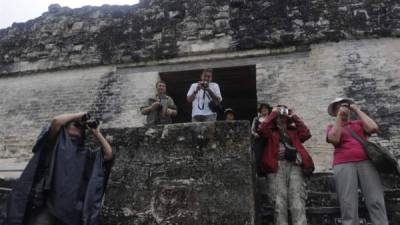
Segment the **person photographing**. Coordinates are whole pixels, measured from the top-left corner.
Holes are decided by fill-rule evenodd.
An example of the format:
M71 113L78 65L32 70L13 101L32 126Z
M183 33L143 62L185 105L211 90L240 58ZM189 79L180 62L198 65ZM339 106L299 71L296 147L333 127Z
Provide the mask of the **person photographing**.
M220 89L218 84L212 81L212 69L206 69L202 72L200 81L191 85L189 90L187 94L187 101L192 104L192 122L216 121L217 117L217 108L219 108L222 100Z
M167 84L163 81L156 81L156 92L155 96L148 99L147 105L140 108L142 115L146 115L146 125L172 124L172 117L176 116L178 112L174 101L171 97L167 95Z
M89 113L79 112L81 113L70 113L56 116L48 126L42 130L33 148L33 156L15 185L9 196L6 209L6 225L94 225L99 224L99 214L102 199L113 160L113 151L111 146L102 134L99 128L99 121L92 118ZM92 149L87 146L86 135L91 133L99 143L101 149Z

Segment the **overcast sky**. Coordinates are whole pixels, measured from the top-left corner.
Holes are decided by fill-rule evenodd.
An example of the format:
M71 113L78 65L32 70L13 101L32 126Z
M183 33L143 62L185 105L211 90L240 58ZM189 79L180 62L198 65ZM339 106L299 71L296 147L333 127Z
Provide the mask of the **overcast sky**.
M56 3L62 6L66 6L72 8L78 8L87 5L100 6L104 4L117 5L131 5L135 4L139 2L139 0L0 0L0 29L5 28L11 26L13 22L22 22L39 17L43 13L47 11L50 4L54 4Z

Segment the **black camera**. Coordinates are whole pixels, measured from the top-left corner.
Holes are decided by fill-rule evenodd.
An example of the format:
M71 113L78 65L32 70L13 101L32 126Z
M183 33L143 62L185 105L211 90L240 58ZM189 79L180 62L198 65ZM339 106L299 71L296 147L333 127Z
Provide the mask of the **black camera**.
M81 122L84 123L92 118L91 117L91 116L89 112L88 112L84 114L81 119Z
M92 117L89 112L87 113L86 114L82 116L81 120L84 126L84 128L86 128L97 129L100 123L101 122L97 119L92 118Z
M86 121L85 125L89 128L93 129L97 129L100 123L100 121L96 119L94 120L92 120Z
M198 84L204 89L208 88L209 86L209 82L207 81L203 81Z

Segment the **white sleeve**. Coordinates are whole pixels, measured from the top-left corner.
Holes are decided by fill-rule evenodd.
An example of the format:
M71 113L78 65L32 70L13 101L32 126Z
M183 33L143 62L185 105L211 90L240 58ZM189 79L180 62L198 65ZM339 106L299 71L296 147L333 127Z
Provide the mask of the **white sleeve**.
M222 97L220 91L220 90L219 86L216 82L215 85L213 89L214 94L218 97L219 97L222 102Z
M196 89L195 84L191 84L190 88L187 94L187 96L189 96L193 94L195 90Z

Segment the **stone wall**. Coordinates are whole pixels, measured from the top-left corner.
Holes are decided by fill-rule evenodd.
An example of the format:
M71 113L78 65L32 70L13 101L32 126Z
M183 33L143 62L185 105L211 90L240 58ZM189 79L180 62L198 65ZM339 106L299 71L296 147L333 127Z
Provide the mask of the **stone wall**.
M379 1L367 0L307 0L303 1L261 0L252 1L244 0L191 0L187 1L179 0L168 1L160 0L142 0L139 4L132 6L119 6L85 7L76 10L51 4L48 11L41 16L25 23L16 23L11 27L0 31L0 73L5 73L71 67L76 66L151 61L197 54L208 54L212 52L227 52L305 44L352 39L386 37L395 37L400 35L400 2L388 0Z
M30 156L29 151L40 128L50 121L52 117L60 113L78 111L91 111L103 121L103 127L136 127L144 125L145 117L140 114L139 109L154 92L154 86L160 72L193 70L208 67L215 68L254 65L256 69L256 85L258 101L264 101L273 104L283 103L294 107L310 128L313 136L306 144L315 160L318 171L326 171L331 168L332 146L325 142L325 127L332 119L326 112L327 104L337 96L353 97L380 125L381 132L373 138L392 150L399 156L400 142L400 132L399 127L400 115L399 94L399 81L400 39L385 38L355 41L344 41L337 43L327 43L311 45L309 51L288 53L279 55L239 58L234 54L217 55L213 54L206 56L217 60L207 61L203 60L186 63L142 67L120 66L110 66L27 74L22 76L1 76L0 81L0 94L3 96L0 101L0 140L0 158L17 158L17 162L2 162L21 168L19 161L24 161ZM180 107L190 107L188 104Z
M180 1L142 0L139 4L132 6L118 6L86 7L74 9L53 5L40 17L25 23L18 23L9 28L0 30L0 95L0 126L0 157L27 158L29 150L39 129L55 115L65 112L80 111L92 111L104 122L104 127L143 126L144 117L140 115L139 108L153 92L154 84L161 72L247 65L256 65L258 100L274 104L283 103L293 106L303 117L312 130L313 138L307 145L317 162L318 172L330 169L332 147L325 143L324 127L330 119L325 112L326 104L337 96L352 97L379 122L381 131L375 139L388 146L397 154L400 145L399 134L399 46L399 39L382 37L397 37L400 33L400 4L395 1L377 1L365 0L343 1L318 0L296 1L267 0Z
M400 42L396 39L380 39L378 40L365 40L313 45L310 52L290 55L277 56L257 64L257 86L258 100L276 104L280 103L293 106L298 113L310 128L313 136L306 144L314 157L319 171L330 168L333 147L325 142L325 129L328 123L335 120L327 114L327 106L335 97L344 96L352 98L373 118L378 122L381 131L373 139L390 148L396 155L400 156L400 101L399 97L400 91L400 68L398 63L400 59Z
M241 66L256 66L257 101L273 104L283 103L292 106L310 128L313 136L306 144L314 159L319 173L331 169L332 147L325 142L325 127L331 119L326 112L327 104L337 96L351 97L380 124L381 131L373 139L382 143L400 157L400 65L400 10L400 2L388 0L377 1L369 0L309 0L297 1L275 0L187 0L142 0L139 4L132 6L108 6L73 9L53 5L41 17L0 30L0 161L0 177L17 177L30 155L30 149L39 130L57 114L80 111L90 111L102 121L107 134L118 154L106 199L104 211L106 224L127 223L133 219L138 224L252 224L254 214L253 195L248 144L248 124L243 122L194 125L182 124L153 128L131 128L143 126L144 118L139 112L139 108L154 92L154 85L161 72ZM337 205L334 194L327 185L327 176L320 174L309 181L309 211L311 224L332 224L332 220L338 216ZM388 178L393 181L386 192L391 209L391 219L399 216L396 206L399 198L397 178ZM271 211L268 202L264 204L268 224ZM2 189L0 195L2 199L7 191Z
M254 191L249 132L249 122L242 121L233 123L191 123L142 128L108 129L104 131L110 138L117 155L111 175L104 203L102 224L131 224L144 225L167 224L219 225L223 224L240 225L254 225Z
M190 224L241 225L251 225L258 221L260 225L273 225L273 206L268 195L269 191L262 182L263 178L253 179L254 173L250 148L249 124L246 120L237 122L189 123L160 126L132 128L108 128L103 131L112 144L116 157L107 188L102 213L102 224L108 225L121 224L153 225L158 224L173 224L186 225ZM307 218L310 225L332 225L340 216L340 211L331 173L317 173L306 180L308 197L306 203ZM382 179L385 190L385 197L390 225L397 225L400 221L400 181L396 176L384 175ZM13 185L14 181L0 179L0 209L4 209L8 189ZM360 194L360 217L369 221L365 205L365 200ZM0 224L2 219L0 214Z
M68 112L89 111L103 122L103 127L135 127L143 125L144 119L139 110L147 98L154 94L155 88L154 84L158 78L158 73L154 72L141 73L136 75L128 74L122 75L116 72L115 67L96 67L85 69L77 69L65 71L39 73L24 77L12 76L2 77L0 84L0 119L0 150L0 158L25 158L30 157L30 150L35 139L42 127L49 123L54 116ZM13 169L11 164L9 169Z

